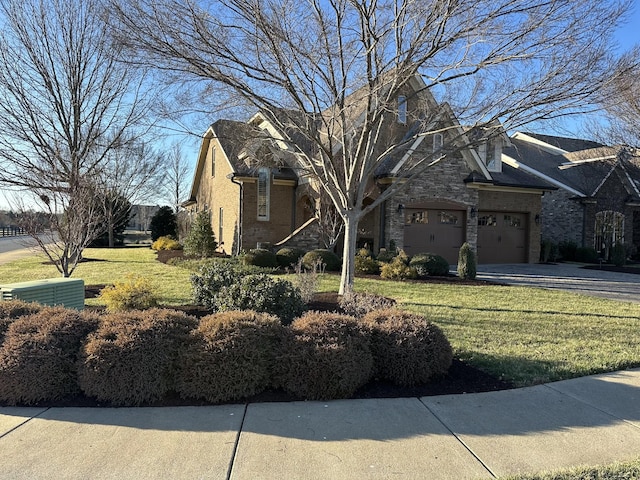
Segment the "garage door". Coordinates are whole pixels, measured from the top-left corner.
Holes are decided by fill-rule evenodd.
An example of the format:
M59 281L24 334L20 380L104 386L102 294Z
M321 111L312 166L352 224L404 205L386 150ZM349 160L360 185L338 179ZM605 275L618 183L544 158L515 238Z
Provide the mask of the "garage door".
M420 253L434 253L442 256L451 264L457 264L459 250L465 239L465 212L457 210L429 209L419 209L407 208L405 212L404 245L405 252L409 255Z
M508 212L479 212L478 217L478 263L527 263L527 237L526 232L527 214Z

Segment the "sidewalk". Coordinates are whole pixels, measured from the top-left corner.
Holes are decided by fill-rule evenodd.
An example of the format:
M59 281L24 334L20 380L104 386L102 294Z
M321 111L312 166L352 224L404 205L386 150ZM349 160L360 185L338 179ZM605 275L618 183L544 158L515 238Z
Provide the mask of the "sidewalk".
M417 398L352 400L321 402L267 403L202 407L144 408L0 408L0 478L21 479L289 479L406 479L484 479L525 472L531 473L579 465L593 465L636 459L640 453L640 369L636 369L499 392Z

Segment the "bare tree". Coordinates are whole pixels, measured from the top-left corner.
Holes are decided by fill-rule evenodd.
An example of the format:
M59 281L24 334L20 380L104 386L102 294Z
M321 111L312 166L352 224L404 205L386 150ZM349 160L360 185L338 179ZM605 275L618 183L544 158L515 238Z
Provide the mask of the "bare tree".
M91 0L3 0L0 4L0 20L2 24L0 41L0 184L18 191L29 192L38 204L38 208L48 212L53 226L58 229L55 243L46 242L37 229L30 229L30 233L64 276L71 275L82 255L83 249L104 230L103 218L93 199L98 187L96 175L110 152L136 136L132 127L139 125L147 111L144 107L143 82L138 71L117 61L118 49L109 37L103 10L99 3Z
M155 197L163 184L165 164L163 156L154 151L146 143L139 141L128 141L119 147L111 149L96 172L96 179L99 189L98 194L104 199L101 203L105 229L108 234L108 245L111 249L114 245L114 227L119 223L124 220L123 215L129 215L129 208L131 204L145 202Z
M140 54L132 60L200 80L223 93L230 92L267 114L284 136L302 138L313 147L295 152L297 164L316 179L329 196L345 224L344 258L340 294L352 288L357 227L361 218L397 192L435 162L442 162L469 146L469 138L481 137L462 133L461 129L450 131L442 148L406 163L395 175L399 178L370 204L362 205L375 172L385 158L411 145L419 137L439 131L443 117L456 118L481 132L498 120L507 128L581 111L610 76L608 35L630 2L623 0L473 0L212 0L205 2L193 0L112 0L121 42ZM397 107L398 98L417 74L423 77L425 106L422 126L409 136L381 146L381 140Z
M176 214L180 212L180 203L184 200L189 184L191 171L191 167L188 162L182 151L180 143L174 143L171 147L168 154L168 158L166 162L166 179L165 188L171 204L175 209Z

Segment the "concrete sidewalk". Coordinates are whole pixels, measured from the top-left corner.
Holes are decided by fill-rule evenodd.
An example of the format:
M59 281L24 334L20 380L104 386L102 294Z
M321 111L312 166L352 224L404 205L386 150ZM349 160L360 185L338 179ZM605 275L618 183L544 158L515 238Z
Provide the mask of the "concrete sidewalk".
M640 453L640 368L503 392L397 399L380 399L163 408L0 408L0 478L17 479L347 479L360 478L481 479L581 465L593 465L636 459Z

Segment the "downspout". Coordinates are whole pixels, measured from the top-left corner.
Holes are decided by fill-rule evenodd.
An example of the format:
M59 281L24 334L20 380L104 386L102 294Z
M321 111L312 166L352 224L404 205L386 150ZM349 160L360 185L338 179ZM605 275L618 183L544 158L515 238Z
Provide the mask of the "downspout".
M242 236L243 214L243 184L235 180L235 173L231 173L227 175L227 178L231 180L231 182L239 186L239 193L238 216L238 223L237 234L238 240L235 255L239 255L241 250L242 242Z
M380 218L379 220L380 224L379 233L379 237L378 252L382 248L386 248L385 238L386 228L386 212L387 204L388 200L385 200L380 206Z

